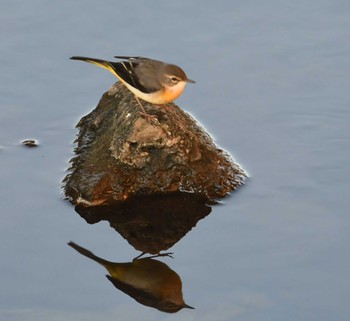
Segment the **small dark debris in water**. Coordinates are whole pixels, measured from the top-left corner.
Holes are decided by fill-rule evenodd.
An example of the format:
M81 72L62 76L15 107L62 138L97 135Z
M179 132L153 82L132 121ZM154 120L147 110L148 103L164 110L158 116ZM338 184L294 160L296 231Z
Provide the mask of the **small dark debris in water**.
M38 147L38 143L37 141L32 139L30 139L22 141L22 143L24 146L32 148L33 147Z

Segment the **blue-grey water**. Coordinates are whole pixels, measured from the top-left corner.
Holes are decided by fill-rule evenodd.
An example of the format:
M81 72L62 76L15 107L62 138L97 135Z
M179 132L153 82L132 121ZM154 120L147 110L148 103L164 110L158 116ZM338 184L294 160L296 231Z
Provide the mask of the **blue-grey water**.
M349 214L350 196L350 2L341 0L277 1L190 1L186 0L168 1L89 1L0 0L0 200L0 321L180 320L225 321L233 320L256 321L347 321L350 317L350 219ZM179 64L196 83L187 87L177 103L197 118L214 137L218 145L230 152L249 174L247 184L226 200L174 247L175 260L163 259L182 276L185 301L196 308L169 315L138 304L114 288L104 277L105 271L99 266L81 257L65 244L71 239L106 258L127 262L138 253L105 223L87 225L63 199L60 185L73 152L74 128L79 118L93 109L101 96L115 80L112 74L91 65L69 60L73 54L109 59L116 55L140 55ZM21 146L20 142L27 138L38 139L40 146L32 149Z

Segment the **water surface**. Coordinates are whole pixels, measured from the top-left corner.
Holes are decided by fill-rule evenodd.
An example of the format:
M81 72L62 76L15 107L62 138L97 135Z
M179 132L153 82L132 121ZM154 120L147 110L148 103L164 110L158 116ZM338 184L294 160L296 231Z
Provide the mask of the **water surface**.
M350 130L349 94L350 6L346 1L227 1L177 2L152 1L90 1L62 2L2 0L0 14L0 60L2 68L0 80L0 193L1 201L0 252L0 320L9 321L74 320L79 321L102 320L277 320L348 320L350 291L349 216ZM72 155L75 126L79 118L94 108L102 94L115 80L113 76L98 68L68 60L71 55L83 55L108 59L116 55L142 55L178 64L198 83L187 87L178 104L197 118L213 135L220 146L229 151L251 176L247 184L204 219L172 249L176 254L170 265L183 279L185 300L196 308L169 315L134 303L132 299L116 291L106 280L102 269L74 253L65 243L72 240L111 260L128 261L138 253L104 222L92 226L85 223L63 199L60 184ZM38 139L39 148L25 148L19 143L25 139Z

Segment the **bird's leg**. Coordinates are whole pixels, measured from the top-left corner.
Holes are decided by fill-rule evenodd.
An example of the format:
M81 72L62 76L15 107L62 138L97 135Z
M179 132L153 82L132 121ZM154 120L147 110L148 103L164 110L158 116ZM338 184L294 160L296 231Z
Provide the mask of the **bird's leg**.
M150 119L156 119L158 118L154 115L151 115L146 112L140 101L136 95L135 98L141 108L142 112L141 110L141 113L145 118Z
M138 259L142 257L142 256L146 254L147 253L143 252L142 253L133 259L133 261Z

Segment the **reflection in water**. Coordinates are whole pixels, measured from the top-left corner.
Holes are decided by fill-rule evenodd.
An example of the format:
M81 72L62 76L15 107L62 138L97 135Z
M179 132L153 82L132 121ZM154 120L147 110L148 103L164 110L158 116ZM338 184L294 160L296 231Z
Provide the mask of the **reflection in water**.
M171 193L173 194L154 195L131 197L125 201L109 205L89 207L85 207L81 205L77 205L75 209L87 222L92 224L104 220L109 221L111 227L118 231L135 249L146 253L157 254L163 250L167 250L182 238L189 231L196 225L198 221L208 215L211 211L210 203L213 204L213 201L209 201L206 197L190 193Z
M132 262L122 263L110 262L98 257L88 250L83 248L70 241L69 245L83 255L103 265L110 274L106 276L114 285L117 288L130 296L140 303L147 306L153 307L161 311L171 313L176 312L184 308L193 308L185 304L182 293L182 283L180 278L177 273L172 270L165 264L157 260L152 259L152 257L144 258L135 258Z

